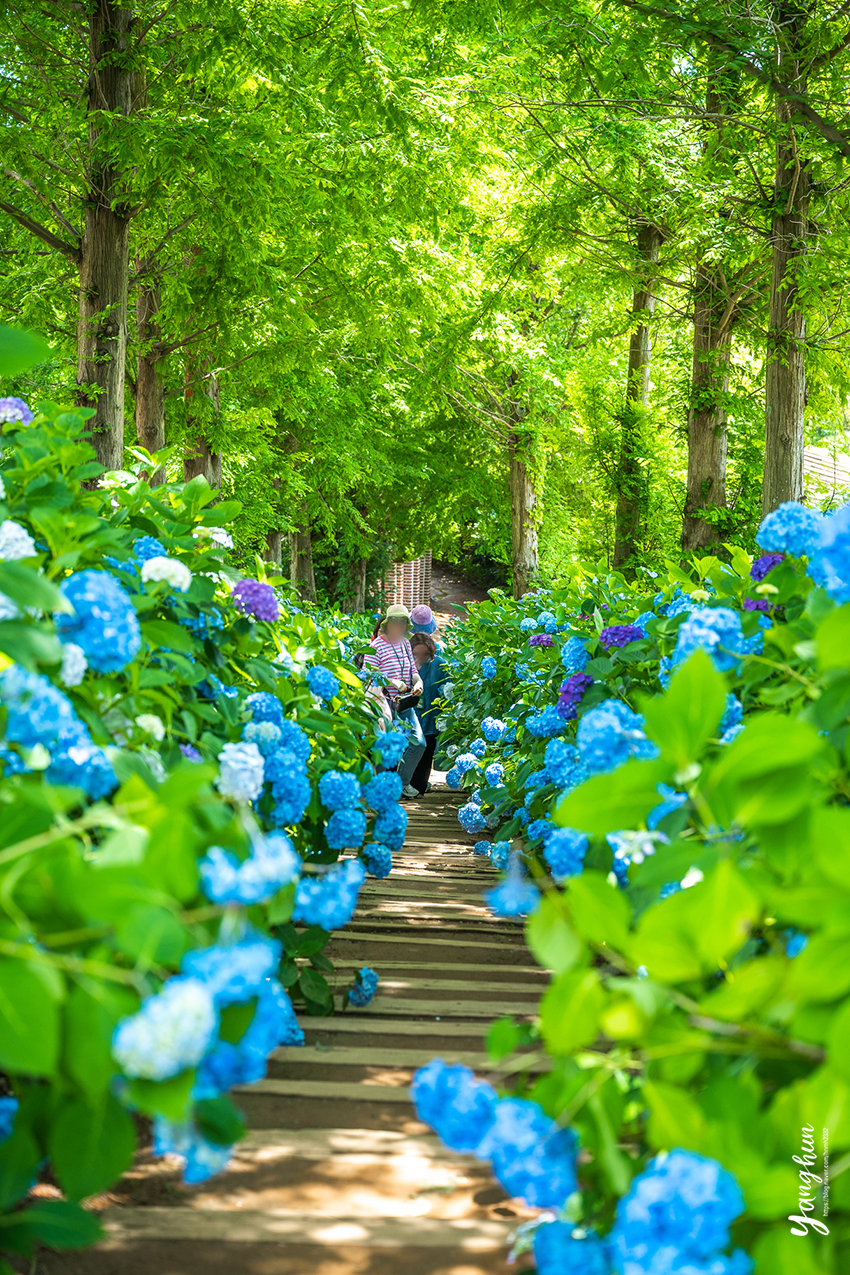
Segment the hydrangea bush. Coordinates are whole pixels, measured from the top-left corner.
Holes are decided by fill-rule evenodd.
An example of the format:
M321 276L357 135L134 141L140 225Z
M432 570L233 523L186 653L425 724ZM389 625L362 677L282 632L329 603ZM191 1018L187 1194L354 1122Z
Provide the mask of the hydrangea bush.
M416 1080L421 1111L449 1145L500 1163L493 1103L525 1101L575 1135L575 1186L547 1205L552 1211L523 1232L518 1248L533 1248L539 1275L712 1271L715 1275L787 1275L799 1271L837 1275L850 1265L850 572L850 510L824 515L789 504L767 518L758 535L763 554L753 562L740 548L628 583L620 576L578 570L570 588L513 601L496 591L450 632L452 690L443 707L444 743L455 763L448 782L466 794L460 817L477 828L490 820L492 845L482 844L504 876L487 901L502 915L524 916L528 946L552 976L533 1024L502 1019L491 1028L488 1047L498 1074L521 1074L519 1083L486 1092L434 1064ZM552 1134L543 1125L523 1142L522 1160L546 1158ZM828 1211L822 1186L825 1135L831 1160ZM550 1071L524 1067L531 1060L549 1056Z
M98 1237L98 1222L78 1202L107 1188L129 1164L136 1146L135 1112L153 1119L155 1151L182 1156L186 1182L199 1182L225 1165L243 1124L226 1091L262 1076L272 1049L304 1040L293 1006L317 1015L333 1012L332 966L322 952L331 930L348 923L367 872L386 876L406 825L397 776L385 773L375 723L349 652L362 644L337 615L306 614L258 561L257 580L247 582L228 564L226 525L239 506L220 502L203 479L154 489L132 472L101 476L84 435L87 413L41 403L35 411L4 411L0 449L0 954L0 1251L27 1255L40 1240L54 1247L79 1247ZM51 1172L65 1198L20 1204L40 1171ZM372 996L378 975L364 969L337 1003L363 1004Z

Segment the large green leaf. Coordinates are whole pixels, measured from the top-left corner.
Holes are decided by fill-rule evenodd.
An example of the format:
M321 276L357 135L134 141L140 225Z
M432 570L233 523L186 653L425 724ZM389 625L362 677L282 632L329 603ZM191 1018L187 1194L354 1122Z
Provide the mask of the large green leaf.
M50 348L43 339L30 332L8 326L2 325L0 329L0 376L5 377L16 376L38 363L46 361L50 354Z
M131 1163L136 1145L135 1129L131 1117L110 1092L106 1091L100 1101L93 1105L77 1099L67 1099L58 1110L50 1131L49 1149L53 1165L62 1187L70 1199L79 1200L104 1190L112 1184Z
M598 1031L599 1018L605 1003L605 996L595 969L585 969L565 973L553 979L540 1004L541 1032L550 1051L557 1056L563 1056L594 1039Z
M673 767L666 761L639 761L632 758L612 774L598 775L585 782L559 802L553 813L554 822L561 827L571 827L595 836L625 829L633 829L641 825L649 812L659 801L657 784L671 780Z
M51 1076L56 1070L59 1042L59 1009L54 995L42 977L33 969L30 961L13 958L0 958L0 1069L37 1076Z
M583 949L580 938L568 921L558 898L548 893L542 895L539 906L525 924L526 941L535 958L544 969L549 969L558 974L575 967L581 957Z
M639 697L638 705L646 720L646 734L661 747L662 758L682 769L698 759L706 742L715 732L724 713L727 689L724 679L716 669L707 653L698 649L677 671L664 695L656 698Z

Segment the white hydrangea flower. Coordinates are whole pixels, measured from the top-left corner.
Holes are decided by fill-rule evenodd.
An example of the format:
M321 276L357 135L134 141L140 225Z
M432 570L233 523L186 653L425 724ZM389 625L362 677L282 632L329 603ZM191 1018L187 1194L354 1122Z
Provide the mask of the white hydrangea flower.
M215 543L227 548L232 548L234 542L231 534L221 527L210 526L212 527L200 526L193 531L193 537L200 539L210 539Z
M87 660L83 649L75 643L69 642L63 645L63 650L60 677L63 684L68 687L76 686L81 683L88 666Z
M165 581L173 588L181 592L186 592L191 584L192 572L180 561L167 556L159 555L149 559L142 565L141 576L143 583L154 581Z
M485 817L485 821L486 827L491 830L495 829L499 824L499 815L492 813Z
M447 729L449 724L449 716L444 714L438 717L436 723L437 731L441 732Z
M12 520L4 520L0 525L0 560L12 561L36 556L37 552L35 542L25 528Z
M247 802L255 800L261 793L264 780L264 764L262 756L255 743L227 743L219 754L220 774L216 785L223 796L229 796L238 801Z
M167 774L161 758L158 752L148 746L144 746L138 750L138 755L145 761L152 772L155 779L159 782L164 782L167 778Z
M0 593L0 622L7 620L18 618L20 616L20 612L17 606L7 595Z
M152 736L157 741L163 740L165 735L165 727L163 722L157 715L148 713L139 714L135 719L135 725Z
M453 682L448 682L443 686L442 697L447 700L451 700L453 697L455 688Z
M113 1056L126 1076L162 1081L197 1065L209 1047L217 1027L217 1015L211 990L205 982L195 978L178 976L167 981L160 993L146 999L137 1013L121 1021L113 1033L112 1050Z
M446 750L446 754L451 760L457 755L460 750L458 745L452 743Z

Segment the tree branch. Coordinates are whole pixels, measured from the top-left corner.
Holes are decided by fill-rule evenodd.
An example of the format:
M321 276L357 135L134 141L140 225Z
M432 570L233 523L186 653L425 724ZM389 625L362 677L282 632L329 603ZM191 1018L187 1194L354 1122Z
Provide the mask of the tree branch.
M44 196L29 179L9 168L4 168L4 173L11 179L28 189L36 198L39 202L51 212L59 224L78 242L81 238L79 230L70 223L55 203Z
M75 247L61 239L39 223L35 222L20 210L5 201L0 200L0 210L4 211L24 228L47 244L56 251L66 256L77 265L81 259L81 251L79 245Z

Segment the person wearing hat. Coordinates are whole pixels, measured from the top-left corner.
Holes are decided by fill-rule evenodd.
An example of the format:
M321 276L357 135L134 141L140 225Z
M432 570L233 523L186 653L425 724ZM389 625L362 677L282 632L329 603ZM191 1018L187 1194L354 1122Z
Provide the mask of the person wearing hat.
M423 603L413 607L410 614L412 623L412 632L430 635L435 633L438 627L430 606Z
M408 797L419 796L418 791L410 786L410 779L426 747L422 727L412 705L399 708L399 701L406 697L422 695L423 685L408 637L411 616L405 605L395 604L388 607L376 625L371 642L372 652L365 655L363 665L375 668L385 681L384 692L395 716L402 718L410 729L410 741L399 767L399 774L402 779L404 795Z

